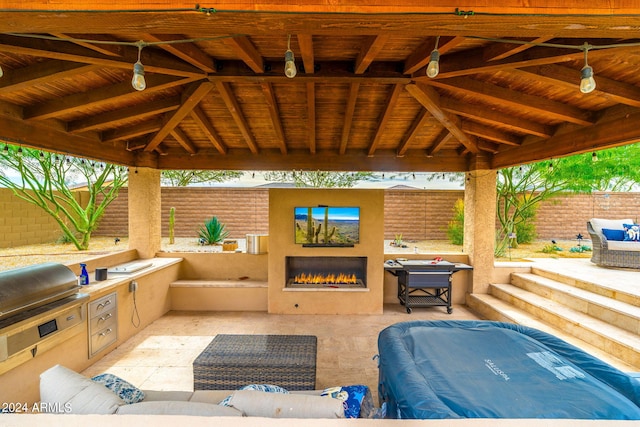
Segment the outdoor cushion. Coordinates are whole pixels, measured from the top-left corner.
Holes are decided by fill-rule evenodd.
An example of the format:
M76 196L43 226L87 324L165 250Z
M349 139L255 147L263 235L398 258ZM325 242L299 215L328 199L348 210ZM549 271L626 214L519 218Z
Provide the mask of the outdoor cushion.
M345 415L342 401L329 397L299 394L277 393L272 393L253 390L238 390L233 393L229 401L229 405L241 411L247 416L253 416L275 418L344 418Z
M145 399L145 393L125 380L115 375L108 373L104 373L93 377L92 380L103 385L108 389L120 397L125 403L130 404L137 403Z
M608 241L623 241L625 237L625 231L622 229L612 229L604 228L603 227L602 232Z
M623 227L625 231L625 235L624 240L627 241L639 241L640 239L640 226L637 224L630 224L624 223Z
M590 222L595 232L601 234L603 228L614 229L623 229L622 225L625 223L633 223L634 221L630 219L626 218L622 219L613 219L591 218Z
M141 402L128 405L124 405L118 408L117 414L122 415L129 415L133 414L140 415L184 415L207 416L242 416L243 413L233 408L212 404L196 402L174 401L152 401L148 402Z

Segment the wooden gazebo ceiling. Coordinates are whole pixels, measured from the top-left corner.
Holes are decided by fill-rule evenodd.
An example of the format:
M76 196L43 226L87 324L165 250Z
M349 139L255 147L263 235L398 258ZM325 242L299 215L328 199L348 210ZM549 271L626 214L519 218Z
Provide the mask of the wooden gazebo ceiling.
M376 2L355 1L313 5L280 6L261 2L217 2L215 11L196 10L191 3L163 11L148 11L124 1L97 6L109 10L87 12L97 5L67 2L68 8L56 3L56 10L38 10L42 2L21 0L0 11L0 64L5 74L0 80L0 137L9 142L120 164L164 169L442 171L464 171L482 168L499 168L640 141L640 16L640 10L600 9L581 10L578 1L563 1L560 6L534 10L510 6L461 10L443 5L430 9L410 0L401 1L402 6L376 6ZM580 71L584 64L583 43L589 44L588 63L593 67L597 88L587 95L579 91ZM137 41L144 41L140 59L146 70L147 89L139 93L131 87L132 68L138 57ZM293 80L284 76L284 55L289 34L299 71ZM425 76L425 68L439 35L440 73L434 80Z

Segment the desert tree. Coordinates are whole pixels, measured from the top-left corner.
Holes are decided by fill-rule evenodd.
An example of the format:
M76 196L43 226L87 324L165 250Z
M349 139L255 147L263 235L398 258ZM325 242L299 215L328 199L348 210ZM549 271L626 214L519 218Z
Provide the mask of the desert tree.
M61 229L64 240L73 243L78 250L88 250L91 235L96 229L108 205L115 200L121 187L126 184L128 176L126 168L110 164L60 155L54 153L5 144L0 153L0 184L10 189L16 197L39 207L54 219ZM80 198L75 186L86 191L87 197Z
M323 171L271 171L264 174L265 179L278 182L292 182L296 187L319 188L348 188L352 187L360 181L370 180L374 174L369 172L345 172Z
M223 182L242 177L243 173L238 171L216 170L163 170L161 173L161 181L163 185L178 187L185 187L189 185L216 182Z

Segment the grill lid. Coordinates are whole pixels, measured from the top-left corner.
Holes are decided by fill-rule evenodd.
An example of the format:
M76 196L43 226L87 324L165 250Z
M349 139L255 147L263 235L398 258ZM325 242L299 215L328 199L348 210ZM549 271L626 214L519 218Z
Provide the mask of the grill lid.
M0 272L0 320L27 310L44 305L77 293L79 288L76 275L67 266L57 263L49 262Z

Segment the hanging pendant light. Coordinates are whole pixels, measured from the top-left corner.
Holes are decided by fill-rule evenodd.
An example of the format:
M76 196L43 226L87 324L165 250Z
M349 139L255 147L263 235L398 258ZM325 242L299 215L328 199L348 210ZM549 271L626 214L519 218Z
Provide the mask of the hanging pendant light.
M133 67L133 72L132 85L135 90L139 91L143 91L146 87L146 82L144 77L145 73L143 64L142 64L140 59L143 46L143 41L137 43L138 49L138 58L136 62Z
M297 72L294 55L290 48L290 41L291 35L288 35L287 49L285 53L285 75L289 78L293 78L296 76Z
M428 77L433 78L437 76L439 72L439 59L440 55L438 49L438 45L440 36L437 36L434 50L431 52L430 61L427 67L426 73Z
M585 63L581 71L580 91L583 93L590 93L596 88L596 83L593 77L593 71L592 67L588 65L587 60L587 53L590 47L586 41L583 48Z

